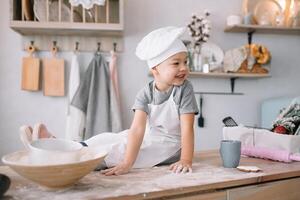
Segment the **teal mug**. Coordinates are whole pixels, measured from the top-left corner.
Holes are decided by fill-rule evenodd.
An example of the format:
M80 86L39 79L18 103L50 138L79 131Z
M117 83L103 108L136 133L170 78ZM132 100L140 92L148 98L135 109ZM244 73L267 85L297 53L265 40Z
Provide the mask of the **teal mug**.
M249 13L245 15L243 19L243 22L245 25L249 25L253 24L253 17L252 13Z
M223 165L226 168L235 168L239 165L241 153L241 142L237 140L222 140L221 142L220 149L220 153Z

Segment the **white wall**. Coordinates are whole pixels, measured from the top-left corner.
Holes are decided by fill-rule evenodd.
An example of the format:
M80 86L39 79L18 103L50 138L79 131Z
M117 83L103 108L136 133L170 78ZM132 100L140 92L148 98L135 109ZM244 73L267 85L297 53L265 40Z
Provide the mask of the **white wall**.
M223 33L226 16L239 13L242 0L214 0L210 1L200 0L125 0L125 16L124 51L119 58L119 68L123 119L125 126L129 127L132 116L131 108L137 91L149 81L146 64L138 60L134 54L136 45L145 34L156 28L171 25L183 25L187 24L192 13L201 13L205 9L209 9L212 13L211 19L213 27L210 40L216 43L225 50L245 44L247 40L246 34L236 33ZM260 118L259 107L262 100L267 98L281 96L294 96L300 94L299 84L300 66L300 35L295 36L267 34L263 35L255 34L253 42L264 43L272 52L272 77L254 80L240 79L236 81L236 91L246 93L242 96L214 96L210 95L204 96L204 106L205 128L196 128L196 150L217 148L221 137L222 124L221 119L229 114L242 123L250 125L259 124ZM18 127L23 124L32 124L41 121L47 124L52 132L59 137L63 137L65 126L66 98L57 98L43 96L42 92L29 92L20 90L21 59L25 54L21 49L21 36L13 31L8 27L9 15L9 1L3 1L0 10L1 15L0 20L0 125L0 156L13 151L23 148L19 139ZM230 91L230 79L220 79L192 78L195 91ZM84 53L79 56L83 71L87 66L92 57L91 53ZM59 55L66 60L67 72L69 69L71 52L66 52ZM41 52L38 57L49 56L49 52Z

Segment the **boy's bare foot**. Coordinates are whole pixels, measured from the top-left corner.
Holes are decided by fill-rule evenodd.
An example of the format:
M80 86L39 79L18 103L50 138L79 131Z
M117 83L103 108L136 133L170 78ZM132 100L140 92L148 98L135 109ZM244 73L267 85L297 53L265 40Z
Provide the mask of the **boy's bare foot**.
M32 134L33 130L31 126L24 125L20 127L20 137L23 143L31 142L32 140Z
M48 130L44 124L40 123L39 123L35 125L33 129L32 140L34 140L44 138L54 138L56 137L52 135Z

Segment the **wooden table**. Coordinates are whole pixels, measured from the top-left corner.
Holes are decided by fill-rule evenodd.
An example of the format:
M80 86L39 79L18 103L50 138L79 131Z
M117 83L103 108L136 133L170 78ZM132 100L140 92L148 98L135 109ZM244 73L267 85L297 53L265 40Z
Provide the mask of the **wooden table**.
M57 200L64 200L69 199L73 200L82 199L118 199L122 200L149 199L180 199L184 200L193 199L197 200L206 199L216 199L221 200L228 199L233 200L237 199L248 200L266 199L279 200L300 199L300 162L289 163L289 164L260 159L248 158L242 158L240 165L254 165L259 167L264 171L256 173L241 172L236 169L223 168L217 151L196 152L193 167L193 173L189 174L174 174L169 171L167 166L159 167L155 167L151 169L143 169L133 170L127 175L107 177L97 172L93 172L86 176L70 188L54 191L40 187L34 183L23 178L5 166L0 166L0 172L9 176L12 180L12 184L4 199L37 199L42 200L46 199Z

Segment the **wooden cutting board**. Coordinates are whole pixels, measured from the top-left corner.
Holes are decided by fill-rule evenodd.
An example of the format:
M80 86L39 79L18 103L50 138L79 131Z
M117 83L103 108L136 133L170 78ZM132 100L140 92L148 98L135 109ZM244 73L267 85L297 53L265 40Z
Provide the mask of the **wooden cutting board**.
M53 57L51 58L47 58L43 59L43 74L44 86L43 91L45 96L64 96L65 94L65 84L64 75L65 77L64 60L62 59L56 58L55 55L57 50L53 50Z
M33 19L33 4L32 2L34 1L28 0L22 0L22 6L24 14L25 20L30 21L34 20Z
M40 89L40 61L38 58L34 58L32 55L35 50L36 49L32 46L30 46L27 51L29 52L29 57L24 57L22 60L22 73L21 88L22 90L37 91Z

